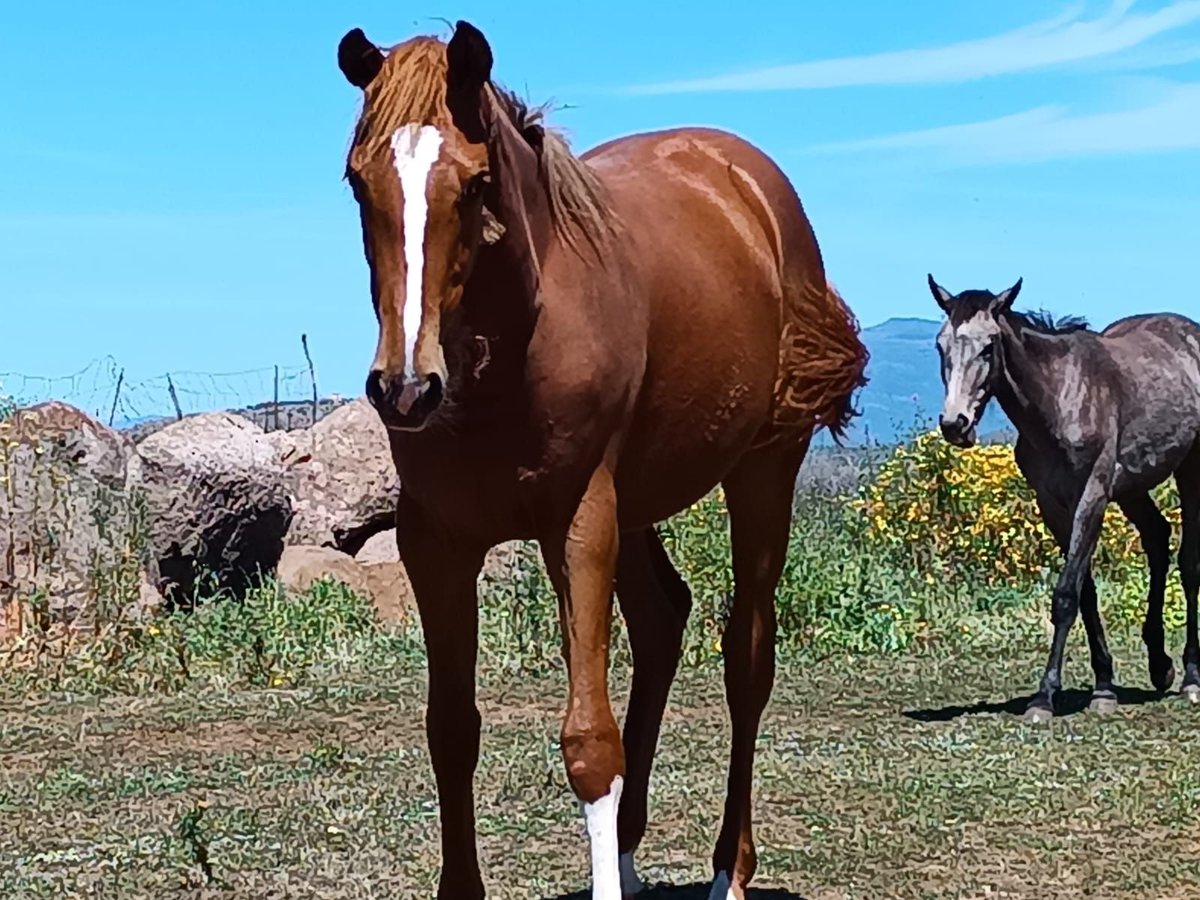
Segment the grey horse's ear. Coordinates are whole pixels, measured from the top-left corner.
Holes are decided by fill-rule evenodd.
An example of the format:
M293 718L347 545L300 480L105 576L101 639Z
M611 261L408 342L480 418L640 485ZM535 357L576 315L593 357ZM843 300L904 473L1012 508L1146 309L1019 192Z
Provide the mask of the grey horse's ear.
M939 285L930 273L928 276L928 282L931 293L941 309L947 314L949 314L950 308L950 304L953 298L951 294L944 288Z
M1006 311L1011 308L1020 291L1023 282L1023 278L1019 278L1013 286L1002 292L997 296L994 302L995 308L1001 311Z

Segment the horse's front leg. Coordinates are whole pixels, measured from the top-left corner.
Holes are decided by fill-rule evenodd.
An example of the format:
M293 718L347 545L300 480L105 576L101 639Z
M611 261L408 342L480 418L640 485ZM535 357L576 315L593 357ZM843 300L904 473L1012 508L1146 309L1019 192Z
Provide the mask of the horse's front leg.
M1089 474L1072 518L1064 565L1053 593L1051 617L1054 631L1049 659L1038 691L1031 700L1025 714L1026 721L1039 724L1049 722L1053 716L1054 695L1061 689L1061 671L1067 638L1071 627L1079 612L1081 594L1089 575L1091 562L1102 526L1105 509L1110 499L1116 448L1106 448Z
M592 476L583 497L566 528L541 540L544 559L559 600L564 652L569 674L569 699L560 737L569 783L583 806L590 840L593 900L622 900L618 858L617 815L624 777L624 757L620 732L609 702L607 679L613 589L618 547L616 497L611 470L602 465Z
M402 493L397 514L397 535L400 554L413 589L424 634L428 663L427 739L438 791L441 825L442 867L437 894L438 900L478 900L485 895L477 858L473 789L473 778L479 755L480 718L475 701L475 670L477 650L477 578L487 549L453 536Z

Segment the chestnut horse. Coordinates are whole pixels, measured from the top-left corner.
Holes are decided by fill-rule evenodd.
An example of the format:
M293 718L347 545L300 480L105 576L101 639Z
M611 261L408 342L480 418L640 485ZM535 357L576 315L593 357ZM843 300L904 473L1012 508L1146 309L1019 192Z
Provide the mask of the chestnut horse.
M697 129L638 135L609 143L578 159L531 109L491 82L492 50L478 29L459 21L449 43L418 36L384 53L355 28L339 43L339 67L364 98L345 172L358 203L379 335L366 392L387 428L402 489L397 512L398 543L416 598L428 655L427 738L439 796L443 860L437 897L467 900L485 895L477 859L472 780L479 753L480 719L476 706L477 578L487 549L509 539L537 539L559 602L569 693L560 741L570 783L584 809L590 839L594 899L612 900L639 890L632 855L646 828L648 782L663 711L675 673L691 599L653 527L723 483L731 519L736 590L723 648L732 737L724 818L714 855L714 897L742 897L757 865L751 827L751 768L758 725L774 681L775 590L787 549L795 477L817 427L841 431L867 361L853 317L826 284L822 259L799 200L782 172L757 150L729 134ZM607 676L614 583L630 638L635 668L623 739L609 702Z

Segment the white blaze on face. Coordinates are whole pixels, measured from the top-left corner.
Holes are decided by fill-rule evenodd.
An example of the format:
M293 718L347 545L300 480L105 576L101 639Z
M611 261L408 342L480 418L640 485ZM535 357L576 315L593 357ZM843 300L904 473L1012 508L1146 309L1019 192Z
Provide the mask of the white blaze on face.
M397 129L391 140L395 166L401 186L403 211L404 249L406 272L404 305L402 319L405 338L405 375L411 378L415 376L415 349L423 312L423 282L426 228L428 217L428 186L429 174L438 156L443 137L434 126L410 124Z
M959 414L972 423L987 395L987 381L991 371L991 361L984 357L984 352L992 343L1000 328L992 315L981 311L956 327L947 322L938 336L938 343L942 353L946 391L942 416L947 421L953 421Z
M591 846L592 878L592 900L622 900L617 833L617 815L624 779L618 775L614 780L608 793L593 803L583 804L585 818Z

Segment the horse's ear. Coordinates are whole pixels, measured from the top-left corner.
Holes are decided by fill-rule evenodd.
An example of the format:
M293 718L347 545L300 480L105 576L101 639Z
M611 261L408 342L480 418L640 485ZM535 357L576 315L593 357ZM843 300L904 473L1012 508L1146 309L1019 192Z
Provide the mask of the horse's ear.
M451 87L466 87L481 88L484 83L490 80L493 61L492 51L486 38L480 30L466 21L459 20L456 24L455 32L448 44L446 53L450 72Z
M346 33L338 44L338 66L350 83L364 90L378 74L384 62L384 56L378 47L369 41L360 28L354 28Z
M997 309L1002 311L1006 311L1011 308L1022 286L1023 278L1019 278L1013 286L1007 289L997 296L994 304Z
M936 282L932 274L928 274L928 283L931 293L941 309L947 314L949 314L950 308L950 304L953 298L950 293Z
M486 130L483 124L481 107L483 86L490 81L493 60L491 48L481 31L469 23L461 20L456 23L455 31L446 48L447 70L447 103L455 124L468 140L474 143L482 143L486 138Z

